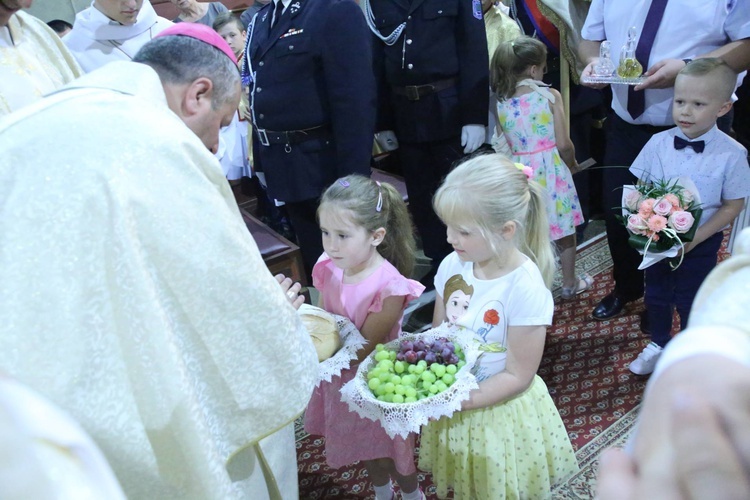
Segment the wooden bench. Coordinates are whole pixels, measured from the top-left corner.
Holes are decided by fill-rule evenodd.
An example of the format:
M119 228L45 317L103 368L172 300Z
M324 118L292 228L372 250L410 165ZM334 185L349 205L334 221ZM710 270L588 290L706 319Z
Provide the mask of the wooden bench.
M246 225L257 245L265 263L272 274L281 273L304 285L308 285L299 247L273 230L244 209L239 209Z
M386 182L394 186L401 194L405 202L408 204L408 194L404 180L401 176L373 167L371 170L371 178L376 181L382 182Z

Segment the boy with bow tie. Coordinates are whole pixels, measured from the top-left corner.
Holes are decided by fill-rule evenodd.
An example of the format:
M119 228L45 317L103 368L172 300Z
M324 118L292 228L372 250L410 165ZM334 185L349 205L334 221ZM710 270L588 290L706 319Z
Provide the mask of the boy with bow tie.
M730 111L737 74L724 62L716 58L701 58L690 62L679 73L675 81L672 115L677 127L654 135L647 143L630 168L630 172L646 183L683 176L689 177L699 189L703 213L693 241L685 244L683 264L673 271L666 260L647 267L645 274L645 298L651 329L651 342L630 366L632 372L641 375L651 374L662 349L670 339L673 311L676 307L680 315L681 329L685 327L697 291L704 279L715 266L725 227L733 221L744 207L744 199L750 195L750 169L745 148L717 128L715 120Z

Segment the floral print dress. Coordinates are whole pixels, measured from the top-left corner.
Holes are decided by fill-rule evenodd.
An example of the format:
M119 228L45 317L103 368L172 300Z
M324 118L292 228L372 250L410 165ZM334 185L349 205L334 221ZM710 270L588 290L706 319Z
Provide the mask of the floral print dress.
M521 84L527 84L536 90L530 93L500 101L497 106L499 124L511 149L513 161L530 166L534 174L534 178L548 193L547 213L550 226L550 236L553 241L575 233L575 227L584 222L577 194L570 171L560 157L556 144L553 115L550 106L550 98L555 99L546 89L540 88L533 82L525 80Z

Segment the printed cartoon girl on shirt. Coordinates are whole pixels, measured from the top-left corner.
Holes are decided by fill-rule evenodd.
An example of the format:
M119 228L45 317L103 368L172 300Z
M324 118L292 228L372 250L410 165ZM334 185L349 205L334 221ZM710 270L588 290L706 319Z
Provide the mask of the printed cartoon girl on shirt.
M446 283L443 295L446 314L446 321L449 326L456 326L458 321L468 310L471 298L474 292L473 286L468 284L459 273L451 277Z
M460 274L455 274L446 283L443 296L446 314L445 321L449 327L455 326L462 329L468 326L458 324L468 310L474 293L474 286L468 284ZM502 304L494 300L489 302L482 308L483 312L477 316L471 328L484 343L481 349L490 352L504 352L504 349L500 349L504 338L500 338L500 345L496 342L488 342L488 335L493 341L499 332L504 329L504 317Z

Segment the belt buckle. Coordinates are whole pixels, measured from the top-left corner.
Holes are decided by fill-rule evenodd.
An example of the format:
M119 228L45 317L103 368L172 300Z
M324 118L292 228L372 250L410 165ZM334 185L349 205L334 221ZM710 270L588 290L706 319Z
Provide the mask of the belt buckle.
M419 88L418 86L406 86L405 89L405 93L408 100L412 101L416 101L420 99Z
M261 145L266 146L270 146L270 143L265 129L256 129L256 131L259 137Z

